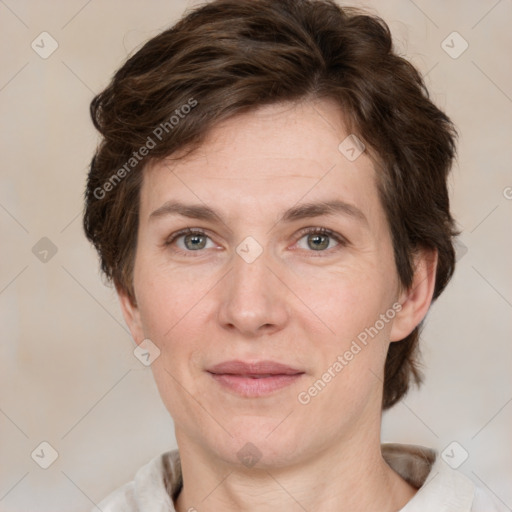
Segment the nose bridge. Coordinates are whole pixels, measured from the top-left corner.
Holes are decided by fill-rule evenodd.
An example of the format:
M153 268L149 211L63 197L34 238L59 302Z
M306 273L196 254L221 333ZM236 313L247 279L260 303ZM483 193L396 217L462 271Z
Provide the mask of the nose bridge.
M273 263L269 253L259 244L249 237L237 246L232 265L232 269L222 291L223 296L220 303L219 320L225 328L236 329L246 334L257 334L262 331L277 330L283 327L287 319L287 310L285 302L285 291L283 286L275 277L270 269Z

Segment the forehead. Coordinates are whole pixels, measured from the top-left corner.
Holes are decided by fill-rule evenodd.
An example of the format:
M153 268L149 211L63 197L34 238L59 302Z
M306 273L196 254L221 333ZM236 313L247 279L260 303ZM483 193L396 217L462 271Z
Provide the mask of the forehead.
M146 216L171 198L212 204L228 211L231 207L242 206L258 208L263 211L271 205L286 207L299 202L302 198L308 202L336 197L348 202L357 204L370 215L373 202L378 202L374 165L365 151L355 160L347 159L347 154L340 150L340 145L350 134L344 126L342 113L334 102L321 100L298 104L281 104L262 107L257 110L228 119L212 129L205 141L194 153L182 159L169 158L145 169L141 198L141 216Z

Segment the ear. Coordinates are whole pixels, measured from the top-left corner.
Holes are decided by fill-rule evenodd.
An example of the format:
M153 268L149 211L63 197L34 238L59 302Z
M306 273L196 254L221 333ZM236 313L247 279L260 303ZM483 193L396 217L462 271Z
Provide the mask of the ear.
M394 318L392 328L390 334L390 341L400 341L406 337L418 326L425 316L430 306L435 287L436 273L438 257L437 250L427 249L420 249L414 259L414 271L413 282L409 289L402 291L398 300L401 305L401 309Z
M138 344L145 338L142 327L142 324L138 307L134 299L131 298L126 291L118 286L116 286L116 289L124 319L128 326L134 341Z

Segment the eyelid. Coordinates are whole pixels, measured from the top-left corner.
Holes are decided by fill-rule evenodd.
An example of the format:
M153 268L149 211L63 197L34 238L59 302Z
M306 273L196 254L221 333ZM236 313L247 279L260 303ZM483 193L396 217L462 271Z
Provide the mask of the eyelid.
M344 247L349 245L349 241L340 234L328 228L317 226L310 226L305 228L300 229L296 235L294 245L305 236L311 234L319 234L328 236L334 239L338 244L336 247L322 251L306 251L320 255L323 253L330 253L340 247ZM202 228L192 228L189 227L176 231L166 238L163 245L167 247L174 243L179 238L186 235L198 235L205 236L215 243L208 231ZM192 251L184 251L181 249L174 249L178 252L190 255L196 252L199 253L204 252L204 250Z
M312 250L305 252L311 253L312 256L322 256L322 254L332 254L332 252L340 249L349 245L349 241L342 235L328 228L316 226L309 226L311 227L302 228L298 233L296 239L295 244L305 236L312 234L317 234L329 236L337 242L336 246L332 248L320 251L316 251Z
M193 228L187 227L172 233L172 234L167 237L162 244L164 248L167 248L176 242L177 239L183 236L190 235L197 235L206 236L210 240L215 243L212 237L207 230L200 228ZM185 251L175 247L174 251L182 254L189 255L194 255L194 253L199 253L204 252L203 250L193 251Z
M169 245L175 241L178 238L185 235L192 234L202 235L209 236L206 230L199 228L192 228L188 227L179 230L170 234L164 241L164 245Z

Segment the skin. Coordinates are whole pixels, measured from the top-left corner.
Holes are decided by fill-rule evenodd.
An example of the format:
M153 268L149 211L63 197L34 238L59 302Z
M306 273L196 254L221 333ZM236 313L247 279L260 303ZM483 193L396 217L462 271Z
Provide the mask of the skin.
M144 170L134 274L135 304L118 289L124 315L137 344L148 337L162 352L151 366L162 398L173 419L182 463L184 487L175 504L177 510L224 511L310 510L335 511L398 511L416 492L387 465L380 454L381 407L384 363L389 343L403 339L418 325L428 310L433 292L436 254L425 250L417 255L414 283L410 290L401 289L395 265L389 229L377 192L375 169L366 151L351 163L337 148L348 135L339 108L327 99L313 102L267 106L217 124L201 148L183 160L167 159ZM233 358L248 361L274 360L305 371L293 384L264 397L245 398L219 385L205 369ZM370 327L397 302L402 309L306 406L296 399L327 371L364 329ZM364 218L342 212L287 221L280 220L285 211L297 205L338 199L360 210ZM217 212L223 220L190 218L176 214L150 214L172 200L208 206ZM235 250L250 235L264 251L250 264ZM174 232L187 228L205 231L204 248L194 250L186 234L167 244ZM329 229L346 240L342 244L327 235L320 251L311 236L300 230L317 227ZM237 455L248 442L258 448L261 457L253 467L244 466ZM248 249L255 256L257 244Z

